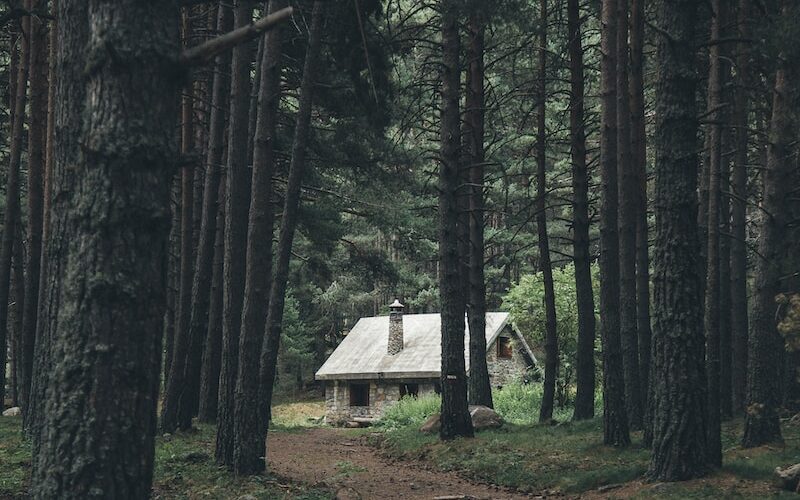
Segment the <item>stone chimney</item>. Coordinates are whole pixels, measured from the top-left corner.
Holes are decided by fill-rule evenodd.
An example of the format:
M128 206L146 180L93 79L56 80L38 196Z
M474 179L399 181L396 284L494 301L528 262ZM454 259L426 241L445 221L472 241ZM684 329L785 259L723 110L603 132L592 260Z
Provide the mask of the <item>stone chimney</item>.
M396 298L393 303L389 306L390 311L389 320L388 345L387 351L389 355L394 355L399 353L403 348L403 310L404 306Z

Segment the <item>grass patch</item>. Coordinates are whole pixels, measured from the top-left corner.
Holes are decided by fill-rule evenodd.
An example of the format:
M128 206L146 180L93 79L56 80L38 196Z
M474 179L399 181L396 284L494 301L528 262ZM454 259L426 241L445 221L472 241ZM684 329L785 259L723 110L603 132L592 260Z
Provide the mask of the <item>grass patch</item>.
M272 425L279 428L300 428L318 426L322 424L325 413L325 405L324 401L318 400L309 400L311 401L287 402L275 405L272 410Z
M202 498L223 500L250 494L259 499L323 500L333 498L330 491L293 484L284 479L268 475L245 478L238 478L229 473L226 468L217 466L214 460L215 429L212 425L202 425L195 431L157 438L156 442L153 498L176 500ZM0 417L0 498L7 499L27 498L30 469L30 449L21 432L21 419L17 417Z

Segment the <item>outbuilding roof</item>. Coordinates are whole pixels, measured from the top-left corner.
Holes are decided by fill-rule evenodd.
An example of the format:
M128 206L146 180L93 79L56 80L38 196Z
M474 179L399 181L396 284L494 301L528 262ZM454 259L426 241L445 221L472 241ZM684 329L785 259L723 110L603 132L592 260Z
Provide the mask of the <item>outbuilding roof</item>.
M392 355L387 354L389 316L368 317L360 319L323 365L316 373L316 380L348 379L417 378L436 378L440 376L441 360L441 325L440 314L403 314L404 347L398 354ZM486 338L487 346L491 346L509 321L509 312L488 312L486 316ZM530 363L535 363L535 356L521 335L515 331L516 339ZM469 371L469 330L465 320L465 359Z

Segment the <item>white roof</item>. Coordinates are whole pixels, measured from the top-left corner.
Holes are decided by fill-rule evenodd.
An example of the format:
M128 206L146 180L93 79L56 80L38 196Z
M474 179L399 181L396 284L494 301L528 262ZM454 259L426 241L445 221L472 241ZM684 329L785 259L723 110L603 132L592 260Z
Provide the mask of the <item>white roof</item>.
M397 354L391 356L387 352L389 321L389 316L370 317L360 319L323 365L316 373L317 380L345 379L408 378L430 378L439 377L441 365L441 325L440 314L403 314L404 349ZM492 344L508 322L509 312L491 312L486 314L486 338L487 346ZM465 321L465 358L467 369L469 369L469 331ZM535 357L521 335L517 334L517 338L532 361L535 362Z

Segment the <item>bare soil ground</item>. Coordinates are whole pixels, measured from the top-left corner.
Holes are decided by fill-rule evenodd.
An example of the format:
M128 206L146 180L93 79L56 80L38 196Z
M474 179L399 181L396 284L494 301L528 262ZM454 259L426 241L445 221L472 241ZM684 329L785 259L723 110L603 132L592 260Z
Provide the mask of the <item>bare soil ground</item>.
M492 486L470 482L454 473L435 470L422 463L407 461L394 461L380 455L379 451L366 443L364 437L354 437L352 433L342 429L320 427L297 432L270 432L268 440L269 467L272 472L309 485L323 484L337 491L337 498L366 500L379 499L383 500L400 499L407 500L445 498L508 499L530 498L526 495L508 491Z

